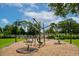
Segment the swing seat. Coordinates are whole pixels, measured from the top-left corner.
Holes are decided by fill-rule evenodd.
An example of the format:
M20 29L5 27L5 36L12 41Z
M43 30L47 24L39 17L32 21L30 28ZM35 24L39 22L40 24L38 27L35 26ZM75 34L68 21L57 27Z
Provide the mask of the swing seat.
M41 46L43 43L44 42L38 41L38 42Z
M33 43L33 41L31 41L27 40L26 43Z

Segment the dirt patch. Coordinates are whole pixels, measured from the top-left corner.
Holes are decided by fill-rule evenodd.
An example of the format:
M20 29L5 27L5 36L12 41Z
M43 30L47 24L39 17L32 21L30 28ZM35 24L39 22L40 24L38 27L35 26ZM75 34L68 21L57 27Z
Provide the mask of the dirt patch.
M71 44L66 43L62 41L62 44L58 45L60 44L54 44L57 43L57 40L46 40L46 45L40 48L39 49L38 51L34 53L26 54L17 53L16 50L16 49L24 47L28 47L21 41L22 42L15 43L9 46L2 49L0 49L0 55L7 56L79 56L79 48ZM31 46L34 47L36 46Z

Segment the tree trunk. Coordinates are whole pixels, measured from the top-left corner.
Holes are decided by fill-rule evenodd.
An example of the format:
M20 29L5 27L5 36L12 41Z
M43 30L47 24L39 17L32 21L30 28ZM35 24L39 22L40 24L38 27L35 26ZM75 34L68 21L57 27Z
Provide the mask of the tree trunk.
M17 41L17 37L15 33L15 44Z

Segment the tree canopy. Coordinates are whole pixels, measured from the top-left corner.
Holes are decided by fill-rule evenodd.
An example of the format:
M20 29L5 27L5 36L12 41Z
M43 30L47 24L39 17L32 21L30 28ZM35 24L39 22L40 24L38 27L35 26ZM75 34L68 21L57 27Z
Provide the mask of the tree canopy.
M2 28L0 26L0 34L2 32Z
M3 30L3 33L6 35L12 35L19 34L17 35L22 34L34 35L39 33L40 25L36 24L38 23L33 24L32 22L24 21L15 21L14 23L10 25L6 25ZM27 28L28 29L26 29L26 28ZM1 31L1 30L0 29L0 31ZM27 33L26 31L27 30Z
M71 19L66 19L68 20L61 21L57 24L62 28L62 32L65 33L71 33L69 32L75 33L79 33L78 31L79 27L79 24L75 21Z
M50 26L46 31L46 33L54 34L56 31L54 31L57 26L58 28L56 29L60 29L62 30L58 32L63 33L69 33L78 34L79 32L79 22L78 24L75 20L71 19L65 19L67 20L63 20L57 23L58 24L54 23L51 23Z
M79 4L77 3L51 3L47 5L51 8L51 10L55 11L55 15L60 16L66 17L66 15L70 13L78 15L76 14L79 14Z

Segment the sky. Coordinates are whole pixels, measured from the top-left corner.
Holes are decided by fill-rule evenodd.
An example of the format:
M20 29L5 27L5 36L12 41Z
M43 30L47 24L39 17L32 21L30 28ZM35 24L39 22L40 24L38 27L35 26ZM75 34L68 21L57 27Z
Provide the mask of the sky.
M53 22L55 23L59 23L58 22L63 20L63 18L59 16L56 16L54 13L54 11L50 11L50 7L49 9L48 4L40 3L34 4L36 3L27 4L29 3L24 4L18 3L7 3L1 4L0 2L0 27L5 27L5 25L10 24L11 24L17 20L22 20L31 21L32 23L34 17L37 21L38 21L45 24L45 26L46 26ZM69 14L68 16L67 14L67 18L73 18L75 20L79 23L79 22L78 20L79 16L75 16L71 14Z

